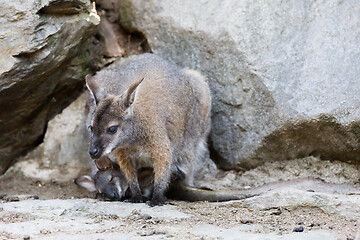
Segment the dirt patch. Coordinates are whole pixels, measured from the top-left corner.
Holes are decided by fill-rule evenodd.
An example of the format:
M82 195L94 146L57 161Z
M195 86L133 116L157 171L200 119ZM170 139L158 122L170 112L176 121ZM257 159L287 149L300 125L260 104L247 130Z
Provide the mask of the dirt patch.
M254 236L272 239L304 239L324 239L359 240L360 219L356 209L360 207L360 189L355 177L351 172L356 170L353 165L333 164L331 169L339 169L331 174L326 175L328 179L338 179L337 184L327 183L323 180L298 179L299 175L293 167L291 171L285 163L281 162L269 164L266 169L261 167L245 173L215 171L210 169L199 182L217 189L249 189L263 194L251 199L219 203L199 202L188 202L169 200L169 206L150 208L143 204L133 204L118 202L107 202L99 200L86 200L86 198L94 199L94 196L72 182L59 183L55 181L42 182L35 179L27 178L18 172L11 172L0 178L0 196L18 197L18 202L7 201L5 197L1 200L0 211L0 222L15 228L2 231L0 225L0 236L5 239L16 239L22 235L16 235L16 225L31 224L35 218L37 222L48 221L44 226L33 232L25 227L23 235L29 234L40 239L46 239L52 237L64 238L88 235L90 239L115 239L121 237L125 239L160 238L181 239L185 238L196 239L237 239L233 236L242 236L247 239L259 239ZM256 208L248 207L250 203L255 203L273 196L279 200L274 203L284 202L289 195L286 191L282 192L278 189L293 189L294 194L303 195L305 200L298 205L284 203L271 205L267 208ZM355 215L348 216L332 210L331 205L341 210L348 203ZM301 167L302 163L307 165L312 158L289 161L288 165ZM319 167L311 168L312 177L323 176L323 172ZM69 221L66 217L71 220L72 228L64 230L55 227ZM39 206L27 214L29 204L35 204L41 202ZM180 217L168 215L175 210L181 213ZM64 199L58 205L50 202L58 199ZM317 159L313 159L312 166L322 163ZM271 176L266 177L266 173L270 168L272 172ZM274 178L275 175L282 179L286 176L286 181ZM49 215L50 220L39 217ZM315 199L312 203L305 196ZM319 169L316 174L313 169ZM340 202L333 202L336 198ZM7 209L13 205L14 209ZM339 172L344 172L340 177ZM258 186L261 181L263 185Z
M41 208L37 207L31 210L35 216L26 217L22 214L12 212L7 215L13 218L2 218L3 222L0 226L0 236L4 239L17 239L28 234L36 239L76 239L87 236L93 240L95 235L103 239L116 239L116 237L124 239L160 238L169 239L259 239L254 236L265 237L269 239L290 239L295 233L298 239L339 239L344 240L355 239L359 227L357 222L337 215L329 215L315 208L299 208L294 210L282 209L271 209L263 211L259 211L243 208L237 202L223 203L214 203L200 202L192 203L177 201L171 201L169 206L150 208L143 204L134 204L114 202L86 201L74 199L56 203L51 206L46 204L53 200L42 201ZM167 212L172 208L190 217L161 217L162 211ZM129 214L104 214L103 210L110 208L114 210L124 208L129 210ZM16 205L21 212L21 201L16 203L4 203ZM303 232L294 233L294 229L303 227ZM251 238L240 238L245 234L250 234ZM36 200L26 200L25 206L29 205L29 201L36 202ZM89 209L96 212L88 213ZM53 211L54 205L58 208ZM69 227L63 228L63 224Z
M76 185L72 181L61 183L54 181L46 182L31 178L24 177L22 174L17 172L12 175L8 174L0 178L0 195L5 195L10 197L14 197L21 196L20 200L28 198L38 198L43 200L50 199L61 199L84 198L94 198L93 194L92 194ZM6 202L6 199L2 201Z
M32 220L34 220L34 218L32 217L30 217L24 214L9 212L5 212L1 211L0 214L0 222L12 223L21 222Z
M301 226L303 227L305 232L317 230L330 230L337 235L338 239L347 239L347 237L354 237L358 228L357 222L354 220L345 219L344 217L337 217L326 214L316 208L301 207L295 210L285 209L273 209L261 211L241 208L238 203L223 204L187 203L183 202L179 204L183 212L194 215L195 217L190 224L194 224L198 221L208 224L215 225L219 227L227 229L241 225L253 226L255 228L249 228L256 233L269 233L276 232L282 235L292 233L295 228Z

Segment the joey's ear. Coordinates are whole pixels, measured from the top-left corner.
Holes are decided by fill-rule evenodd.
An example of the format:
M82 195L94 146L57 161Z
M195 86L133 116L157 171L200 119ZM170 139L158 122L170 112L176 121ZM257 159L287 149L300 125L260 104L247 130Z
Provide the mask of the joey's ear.
M89 91L94 99L96 104L98 104L99 100L102 98L106 97L106 95L100 88L93 77L89 74L87 74L85 78L86 82L86 85Z
M94 180L89 176L87 175L82 175L84 176L80 176L73 181L76 183L76 184L85 188L89 191L91 192L95 192L97 191Z
M129 107L133 102L135 97L135 91L140 84L144 79L145 78L142 78L130 86L125 92L122 96L123 101L124 99L125 107Z
M114 167L112 161L107 157L102 157L102 158L95 160L95 163L98 169L101 170L109 170L114 169Z

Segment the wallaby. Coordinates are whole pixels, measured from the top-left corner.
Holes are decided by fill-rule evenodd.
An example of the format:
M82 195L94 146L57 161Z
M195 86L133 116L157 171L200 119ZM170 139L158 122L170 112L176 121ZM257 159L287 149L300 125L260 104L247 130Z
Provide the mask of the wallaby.
M206 142L210 127L210 120L211 100L209 87L203 76L194 70L180 69L174 64L154 54L144 54L130 57L113 67L108 68L91 77L86 76L86 84L92 96L94 105L90 106L89 120L90 138L89 151L91 158L96 159L105 156L114 156L126 178L131 192L130 202L143 202L137 175L139 169L150 167L154 169L154 188L151 200L147 202L149 206L161 205L165 204L164 194L168 187L171 178L184 182L184 186L191 186L194 172L195 165L201 165L207 150Z
M126 180L120 169L107 158L103 158L95 164L100 168L93 178L87 175L76 178L75 183L85 188L91 192L102 194L102 197L112 200L122 200L131 196ZM171 181L169 188L166 194L169 198L177 200L194 201L206 201L213 202L233 200L239 200L258 195L237 191L214 191L207 189L197 188L184 185L182 181ZM138 175L138 180L142 194L145 199L150 199L153 191L154 174L152 169L147 168L139 170Z
M128 192L128 185L123 174L119 169L118 165L114 164L106 157L103 157L97 161L95 161L97 169L96 173L92 177L88 175L84 175L80 176L74 180L76 184L81 186L85 188L91 192L95 193L97 197L100 196L106 199L107 198L111 200L120 200L126 197L126 196L130 196Z

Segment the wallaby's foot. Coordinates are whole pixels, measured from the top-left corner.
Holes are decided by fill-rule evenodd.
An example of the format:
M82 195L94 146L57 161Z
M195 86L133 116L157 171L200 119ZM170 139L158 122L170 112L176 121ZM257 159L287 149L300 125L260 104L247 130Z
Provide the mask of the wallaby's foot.
M162 206L167 204L169 203L164 200L160 200L152 199L153 200L146 201L146 204L151 207L158 206Z
M146 202L147 205L151 207L158 206L166 205L169 202L166 202L164 196L162 195L160 196L156 196L154 197L150 200Z
M128 199L125 199L124 202L137 203L144 203L145 201L145 200L141 195L139 196L132 197Z

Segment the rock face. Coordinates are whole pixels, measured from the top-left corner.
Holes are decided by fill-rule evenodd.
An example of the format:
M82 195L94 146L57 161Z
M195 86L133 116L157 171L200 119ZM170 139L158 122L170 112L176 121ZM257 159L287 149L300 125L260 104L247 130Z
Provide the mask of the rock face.
M83 78L87 71L88 61L81 45L92 32L99 20L97 15L93 11L89 0L73 0L59 1L55 0L35 1L24 1L16 0L3 2L0 8L0 122L0 173L4 172L16 157L32 148L42 140L47 121L78 96L83 85Z
M211 136L213 157L222 168L249 169L271 160L293 158L314 155L329 159L352 160L360 161L360 86L358 78L360 71L360 31L358 27L360 6L358 1L277 1L225 0L205 1L156 1L122 0L120 7L121 24L128 29L143 32L153 52L172 60L182 66L200 70L208 77L213 96L213 119Z
M24 176L40 180L46 182L53 180L57 182L65 182L70 181L79 176L81 171L90 172L91 162L87 151L88 145L87 139L86 124L87 109L86 104L88 100L88 94L84 93L53 119L49 121L46 133L42 144L28 154L20 161L15 164L14 167L10 168L7 173L17 171L21 172Z

